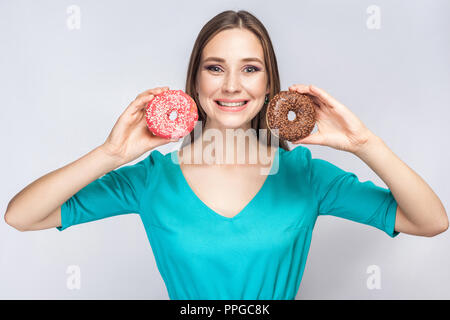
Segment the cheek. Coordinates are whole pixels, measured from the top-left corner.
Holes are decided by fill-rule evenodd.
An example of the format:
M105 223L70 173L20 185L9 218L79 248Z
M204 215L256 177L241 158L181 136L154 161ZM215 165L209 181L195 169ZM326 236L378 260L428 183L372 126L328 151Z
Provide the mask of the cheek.
M222 83L221 79L218 77L209 76L205 74L203 74L199 76L198 81L198 87L199 91L205 93L203 94L207 94L216 90L221 87Z
M249 90L249 91L253 92L257 95L261 94L262 93L260 92L265 93L267 85L267 78L264 76L260 76L256 77L249 77L243 80L243 86Z

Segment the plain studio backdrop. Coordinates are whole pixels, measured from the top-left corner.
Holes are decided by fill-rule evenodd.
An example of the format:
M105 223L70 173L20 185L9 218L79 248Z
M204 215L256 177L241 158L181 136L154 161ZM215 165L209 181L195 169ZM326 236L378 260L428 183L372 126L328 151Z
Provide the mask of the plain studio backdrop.
M11 1L1 0L0 5L0 85L2 104L0 110L1 164L1 211L5 212L10 199L32 181L81 157L104 142L117 119L138 93L161 85L184 90L188 62L194 42L202 26L215 15L226 10L247 10L260 19L269 32L277 55L282 91L296 83L313 84L324 89L350 109L409 166L425 179L449 210L449 164L450 72L450 1L284 1L105 1ZM21 233L0 220L0 299L168 299L166 288L157 268L152 250L138 214L127 214L74 226L60 233L56 228ZM320 216L317 221L302 281L296 299L450 299L450 278L449 231L431 238L401 234L393 239L379 229L331 216ZM357 175L361 181L371 180L379 186L387 186L364 162L352 154L321 146L303 145L309 148L314 158L321 158ZM158 148L163 154L177 149L181 141ZM129 164L133 164L147 157L147 153Z

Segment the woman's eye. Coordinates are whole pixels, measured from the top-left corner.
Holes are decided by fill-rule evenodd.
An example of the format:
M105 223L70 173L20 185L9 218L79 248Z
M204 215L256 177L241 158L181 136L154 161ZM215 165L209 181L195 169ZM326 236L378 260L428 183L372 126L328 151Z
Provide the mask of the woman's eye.
M260 70L259 69L259 68L252 66L248 66L250 67L246 67L246 69L252 69L255 71L249 73L252 73Z
M207 66L206 69L214 72L219 72L221 69L217 66L213 65L211 66ZM259 71L259 68L253 66L249 66L244 69L245 70L252 70L254 71L246 72L247 73L253 73Z
M215 71L213 72L220 70L221 69L216 66L209 66L205 68L208 70L213 71ZM216 69L217 69L219 70L215 70Z

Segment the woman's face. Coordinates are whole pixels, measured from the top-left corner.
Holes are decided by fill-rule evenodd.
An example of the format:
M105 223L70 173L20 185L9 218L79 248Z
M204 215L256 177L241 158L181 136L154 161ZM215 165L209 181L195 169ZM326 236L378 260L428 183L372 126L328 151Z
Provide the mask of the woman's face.
M250 31L243 29L229 29L220 32L209 41L203 50L198 72L196 86L200 103L207 115L208 128L242 128L246 129L250 127L250 122L262 108L266 96L269 92L268 81L268 76L265 66L263 49L257 37ZM224 106L220 106L217 101L232 102L234 100L247 102L243 108Z

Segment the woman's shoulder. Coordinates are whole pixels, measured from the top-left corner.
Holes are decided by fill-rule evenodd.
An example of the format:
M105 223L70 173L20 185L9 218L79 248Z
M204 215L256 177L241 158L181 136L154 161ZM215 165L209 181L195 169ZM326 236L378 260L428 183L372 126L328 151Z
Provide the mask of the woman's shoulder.
M293 148L289 151L285 151L286 156L289 160L293 161L297 161L297 163L304 163L311 167L334 166L333 164L328 161L324 159L313 157L313 156L309 148L299 145Z
M147 157L148 158L153 161L163 161L169 157L170 159L171 154L176 151L170 152L165 152L161 150L156 149L152 149L154 150L151 150Z
M163 154L158 150L155 149L150 151L148 155L143 158L139 161L138 161L134 164L129 164L125 166L127 169L135 171L137 170L146 171L153 171L158 167L160 163L164 161L164 159L165 155Z
M347 172L330 162L324 159L313 157L313 156L309 148L299 145L289 151L285 151L284 158L286 162L291 164L297 168L300 168L304 171L308 171L310 175L315 176L335 176L343 174Z
M166 151L163 150L153 149L147 157L150 164L155 167L166 168L164 169L172 168L173 170L173 167L178 165L179 164L178 153L179 149Z
M285 160L298 163L308 162L312 160L311 152L308 148L300 145L297 145L288 151L281 148L280 149L282 155Z

